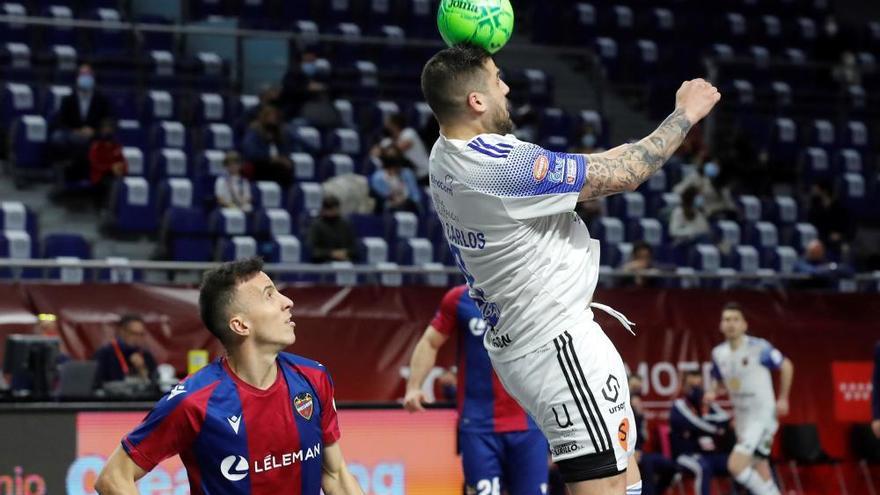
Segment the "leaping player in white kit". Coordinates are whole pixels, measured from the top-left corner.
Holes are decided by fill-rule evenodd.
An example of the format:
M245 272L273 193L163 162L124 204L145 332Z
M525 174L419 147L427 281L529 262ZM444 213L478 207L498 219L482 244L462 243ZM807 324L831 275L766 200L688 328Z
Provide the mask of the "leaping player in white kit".
M735 303L728 303L722 310L720 329L726 340L712 350L713 371L713 384L709 395L713 398L721 387L726 388L734 409L735 426L737 442L728 459L728 469L734 478L754 495L780 495L779 491L772 477L768 460L771 450L773 438L778 426L777 417L786 415L789 410L789 396L794 370L792 362L766 340L747 335L748 325L742 307ZM780 373L779 399L775 399L771 370L779 369Z
M484 342L499 378L507 390L534 419L548 439L552 456L573 495L641 494L641 482L636 462L631 457L635 444L634 424L624 366L618 351L593 319L591 306L607 311L628 327L626 317L607 307L591 303L599 271L599 246L574 211L577 202L635 189L657 171L681 144L690 128L707 115L721 97L715 86L701 79L684 82L676 94L674 111L649 137L602 153L583 155L552 152L514 138L506 96L509 90L491 56L480 48L458 45L435 54L425 65L421 78L422 91L440 125L440 135L430 154L431 194L450 247L490 330L485 333Z

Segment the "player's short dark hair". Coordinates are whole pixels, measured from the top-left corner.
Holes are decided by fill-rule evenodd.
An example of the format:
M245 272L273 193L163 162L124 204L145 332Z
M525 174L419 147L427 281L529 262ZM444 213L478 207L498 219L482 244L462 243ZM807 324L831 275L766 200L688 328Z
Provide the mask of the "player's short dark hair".
M698 370L694 369L687 369L689 370L685 370L681 373L683 378L687 378L691 376L694 376L702 378L702 372Z
M731 310L740 312L744 319L745 317L745 313L742 307L739 303L734 301L730 301L725 304L721 312Z
M231 331L228 325L229 308L233 301L237 285L249 279L263 270L263 260L257 256L245 259L225 263L205 273L200 287L199 300L200 316L207 329L225 345L229 339Z
M472 91L485 89L485 79L481 73L484 69L484 64L491 56L485 49L467 44L461 44L442 50L430 58L423 68L421 76L421 88L425 99L439 122L443 123L459 115L464 103L462 96Z
M139 322L145 324L144 320L139 314L133 313L126 313L121 316L118 322L118 327L121 329L125 329L130 323L135 322Z

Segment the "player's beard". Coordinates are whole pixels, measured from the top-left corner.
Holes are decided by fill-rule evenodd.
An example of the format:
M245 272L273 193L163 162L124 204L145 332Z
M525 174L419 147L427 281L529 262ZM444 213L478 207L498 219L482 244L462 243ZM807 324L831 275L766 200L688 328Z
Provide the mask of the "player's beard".
M510 117L509 111L507 107L507 102L503 102L497 106L498 110L492 118L489 130L493 133L501 135L510 134L514 128L514 124Z

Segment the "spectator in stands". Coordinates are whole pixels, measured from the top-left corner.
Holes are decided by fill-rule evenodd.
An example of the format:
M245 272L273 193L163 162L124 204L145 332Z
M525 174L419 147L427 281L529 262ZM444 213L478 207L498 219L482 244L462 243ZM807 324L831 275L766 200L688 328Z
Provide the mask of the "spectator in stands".
M118 335L110 343L106 344L97 350L93 359L97 362L96 385L100 388L105 382L119 381L131 378L146 382L155 382L157 366L155 359L150 351L146 349L146 327L142 318L135 314L127 314L122 316L118 324Z
M675 463L659 452L654 452L647 448L649 441L648 426L642 401L643 389L643 382L639 375L631 374L628 379L628 384L630 391L630 398L635 422L634 429L636 436L636 443L634 455L641 471L642 481L642 495L648 495L662 494L671 483L676 471Z
M61 100L52 135L53 150L57 160L67 162L64 174L67 183L89 178L89 165L88 158L89 146L103 120L114 115L109 101L96 87L95 75L90 64L82 64L79 68L74 92Z
M647 278L638 274L654 268L653 249L646 241L637 241L633 247L631 254L630 259L623 263L620 268L622 271L635 274L634 278L627 278L622 280L622 285L634 285L640 287L655 286L659 279L651 278Z
M384 130L387 137L380 142L374 149L376 155L383 148L393 145L398 149L412 166L419 185L424 186L428 185L428 153L417 131L408 126L404 117L401 113L393 113L386 118L384 124Z
M862 75L855 56L851 51L845 51L840 56L840 61L834 68L832 73L834 78L840 85L844 89L854 85L860 85L862 81Z
M796 273L804 274L810 276L810 280L798 282L796 285L802 288L827 288L832 286L835 278L841 275L840 267L837 263L831 262L827 259L826 250L822 241L818 239L814 239L808 243L801 258L799 259L794 268Z
M116 122L111 118L105 118L100 125L99 133L92 143L89 150L90 174L90 182L96 188L95 205L98 209L106 205L112 183L118 178L124 176L127 171L127 163L123 153L123 147L116 137Z
M249 213L252 209L251 185L247 178L241 176L242 164L241 157L239 153L235 151L227 151L224 158L224 163L225 173L217 177L215 181L214 190L217 203L219 207L228 208L236 208Z
M379 156L382 166L373 173L370 179L370 185L372 193L377 199L377 210L382 211L410 211L418 214L419 209L418 205L421 198L421 192L418 186L415 175L410 168L404 166L405 160L400 151L394 146L389 146L381 149Z
M834 255L839 255L849 237L851 221L845 209L833 193L831 183L827 181L820 181L813 185L811 191L808 221L815 226L819 237Z
M684 372L683 383L680 397L674 401L669 415L670 433L670 444L673 458L677 464L695 476L695 489L701 495L711 495L712 477L728 475L727 466L728 453L735 439L730 437L730 416L714 402L707 402L705 398L702 375L699 371L693 370Z
M257 120L251 124L244 137L241 145L243 157L253 168L253 178L258 181L263 180L278 182L284 189L291 183L293 175L293 165L289 157L291 150L288 141L282 131L279 109L272 105L263 105L261 109Z
M698 191L696 187L689 187L682 192L681 197L681 204L673 210L669 223L669 233L675 243L681 245L708 241L709 225L701 209L701 205L697 203Z
M697 171L686 176L673 188L673 192L680 195L687 189L693 187L697 189L698 197L702 199L696 202L702 201L703 210L708 218L715 219L736 218L736 208L730 196L730 189L724 188L719 192L716 185L721 172L721 168L718 161L710 159L700 166Z
M319 216L312 222L309 230L307 242L311 253L312 262L319 263L338 261L354 261L356 236L351 224L340 213L340 200L332 195L324 195Z
M315 81L317 70L316 62L317 58L316 54L309 52L301 53L296 50L292 50L287 70L282 80L281 89L277 97L277 104L283 112L286 121L292 120L298 116L307 97L309 84Z
M527 104L517 108L512 114L512 119L515 124L514 134L518 139L529 142L537 141L539 136L538 123L538 116L535 108Z

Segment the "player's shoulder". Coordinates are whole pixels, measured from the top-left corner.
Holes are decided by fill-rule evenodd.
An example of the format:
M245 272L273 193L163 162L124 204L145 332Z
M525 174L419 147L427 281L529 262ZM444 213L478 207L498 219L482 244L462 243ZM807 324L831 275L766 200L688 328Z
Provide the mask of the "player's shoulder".
M481 157L498 160L506 160L514 150L518 150L525 146L535 146L520 140L511 134L504 135L498 134L486 133L475 136L466 143L466 151L482 155Z
M718 358L723 357L724 353L729 352L729 346L726 341L718 344L713 348L711 353L714 358Z
M281 352L278 357L282 364L294 367L307 372L316 372L322 374L328 374L327 368L320 362L292 353Z
M175 407L181 403L193 405L198 402L202 403L196 399L206 394L210 395L217 385L229 376L223 371L223 366L220 360L216 360L195 373L188 376L169 390L169 392L158 401L157 406Z
M772 346L766 339L759 337L748 335L746 337L747 345L751 348L755 348L761 350Z
M444 296L444 300L448 301L459 300L465 293L466 295L468 291L468 287L465 283L457 286L453 287L446 292Z

